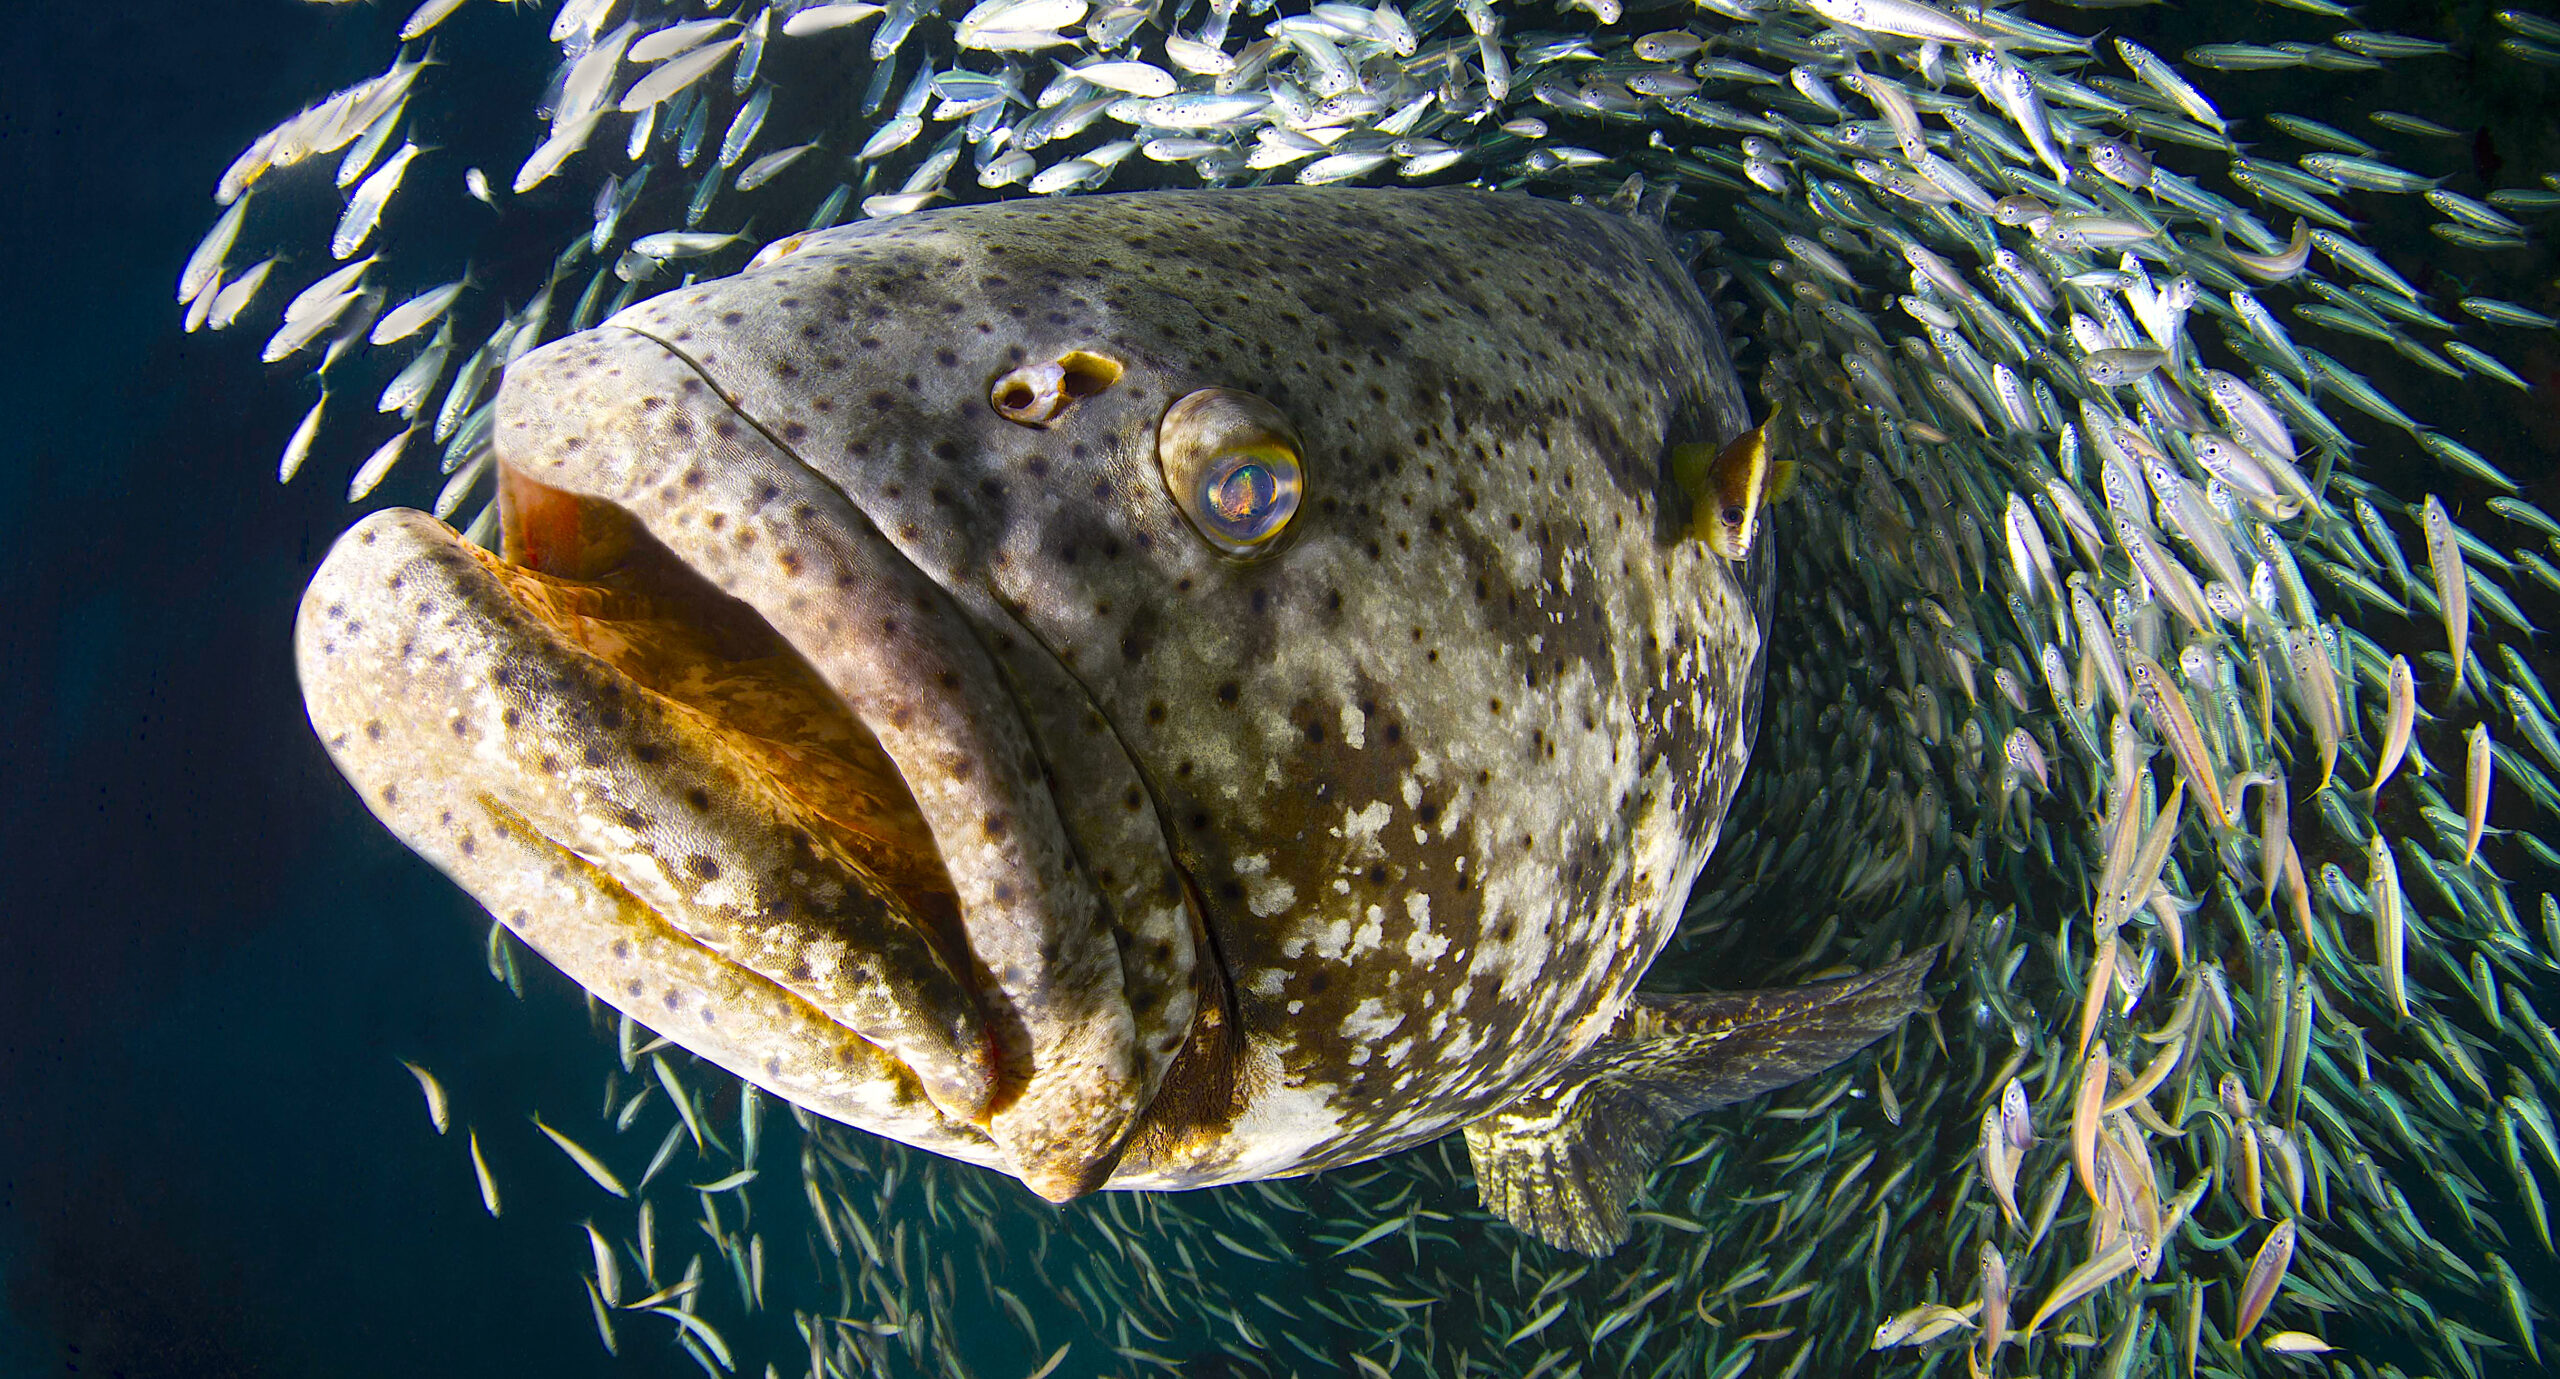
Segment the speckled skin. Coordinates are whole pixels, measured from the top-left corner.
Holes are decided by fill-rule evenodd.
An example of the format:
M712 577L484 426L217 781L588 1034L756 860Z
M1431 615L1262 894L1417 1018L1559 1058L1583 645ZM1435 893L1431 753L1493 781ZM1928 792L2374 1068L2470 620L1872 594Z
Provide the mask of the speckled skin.
M305 598L298 647L313 720L342 768L384 820L584 986L704 1056L824 1114L1017 1175L1053 1198L1095 1187L1189 1187L1338 1166L1424 1142L1512 1102L1602 1035L1669 934L1747 760L1756 714L1762 560L1729 566L1687 533L1688 504L1663 469L1669 443L1721 444L1749 423L1711 313L1658 232L1634 219L1524 198L1462 192L1271 190L1061 198L929 212L812 235L765 267L664 295L512 366L494 432L502 466L630 513L681 562L760 613L875 736L910 789L957 894L975 1012L901 994L942 980L893 912L852 933L827 908L871 892L786 806L703 805L677 777L764 799L751 771L511 607L508 575L418 514L378 514L343 537ZM1219 556L1187 525L1157 468L1155 429L1174 399L1216 385L1274 402L1303 438L1307 498L1276 553L1250 562ZM1003 420L988 405L996 377L1076 348L1119 360L1127 373L1045 431ZM745 900L696 874L704 855L741 859L762 888ZM793 941L824 948L842 981L819 992ZM738 919L806 893L795 925ZM992 1092L969 1071L992 1048Z

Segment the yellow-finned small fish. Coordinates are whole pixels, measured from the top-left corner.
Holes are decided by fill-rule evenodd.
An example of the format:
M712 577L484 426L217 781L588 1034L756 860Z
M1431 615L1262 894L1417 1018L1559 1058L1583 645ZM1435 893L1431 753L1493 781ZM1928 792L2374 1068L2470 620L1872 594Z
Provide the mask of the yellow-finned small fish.
M1674 475L1694 499L1692 529L1719 557L1736 562L1748 557L1763 507L1782 498L1792 486L1796 464L1790 460L1772 460L1769 448L1769 422L1739 435L1710 457L1704 444L1675 446L1672 452Z

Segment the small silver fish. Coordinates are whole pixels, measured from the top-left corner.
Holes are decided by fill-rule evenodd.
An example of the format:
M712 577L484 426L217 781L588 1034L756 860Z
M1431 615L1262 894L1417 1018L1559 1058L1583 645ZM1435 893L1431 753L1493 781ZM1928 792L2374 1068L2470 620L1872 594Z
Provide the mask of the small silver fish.
M498 1187L477 1140L476 1127L467 1132L469 1153L479 1193L485 1209L491 1217L496 1218L502 1213Z
M2081 373L2092 382L2107 387L2126 386L2150 374L2169 362L2169 356L2164 351L2148 348L2108 348L2093 351L2083 356L2080 362Z
M2453 669L2449 699L2459 700L2465 691L2469 625L2469 575L2449 517L2438 497L2430 492L2423 501L2421 523L2430 570L2440 605Z
M2414 674L2405 656L2394 656L2388 669L2388 715L2385 733L2372 780L2364 792L2369 797L2377 795L2401 760L2408 746L2417 708Z
M1978 48L1989 43L1984 33L1920 0L1805 0L1805 8L1834 24L1862 33L1877 34Z
M2474 860L2488 818L2494 763L2491 741L2485 724L2475 724L2466 734L2465 843L2463 861L2466 866Z
M2237 1317L2231 1335L2244 1338L2263 1316L2275 1297L2288 1271L2293 1251L2296 1227L2289 1218L2277 1223L2253 1257L2239 1294Z
M269 256L234 278L221 284L207 313L206 326L217 331L227 329L244 315L280 260L280 256Z
M734 38L702 47L664 62L625 92L617 107L623 114L637 114L671 99L701 80L737 50L743 40ZM638 55L642 45L634 43L633 61L647 61Z
M368 338L370 343L377 346L389 344L408 337L441 319L468 286L468 280L456 280L413 297L384 313L376 322Z
M2406 925L2405 904L2399 873L2386 837L2377 832L2367 847L2368 867L2366 889L2374 914L2375 949L2383 974L2385 990L2397 1014L2405 1020L2410 1014L2405 975L2406 949Z
M180 275L177 288L177 300L182 305L192 303L220 274L223 262L236 241L250 201L246 196L232 202L208 230L190 256Z
M431 1072L415 1063L402 1059L402 1064L417 1082L424 1097L431 1123L439 1135L445 1134L449 1127L449 1101L444 1088Z
M574 1140L545 1123L537 1114L531 1118L537 1130L550 1140L599 1186L616 1197L627 1198L631 1193L603 1161Z

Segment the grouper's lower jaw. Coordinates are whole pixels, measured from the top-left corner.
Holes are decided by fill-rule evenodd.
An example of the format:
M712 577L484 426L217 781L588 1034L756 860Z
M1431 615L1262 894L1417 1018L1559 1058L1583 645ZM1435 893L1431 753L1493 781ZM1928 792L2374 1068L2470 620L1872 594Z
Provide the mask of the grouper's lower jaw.
M510 563L493 558L419 512L377 512L340 539L306 593L296 637L310 717L336 762L383 821L579 984L709 1060L811 1109L918 1146L1010 1171L1053 1200L1073 1196L1107 1179L1118 1143L1070 1156L1043 1153L1005 1132L1005 1112L1022 1108L1027 1078L989 1014L991 977L971 953L942 857L894 763L842 702L752 611L712 589L619 515L510 475L504 481Z

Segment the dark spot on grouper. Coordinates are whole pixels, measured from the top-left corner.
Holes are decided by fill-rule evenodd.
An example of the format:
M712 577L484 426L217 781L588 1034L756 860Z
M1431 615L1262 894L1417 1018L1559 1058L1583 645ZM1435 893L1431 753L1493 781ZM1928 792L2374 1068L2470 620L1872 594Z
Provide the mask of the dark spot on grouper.
M1727 441L1750 424L1712 312L1654 225L1597 209L1461 191L1257 190L1102 196L931 211L784 240L741 274L667 295L515 362L497 401L503 560L416 512L375 513L338 544L304 600L300 663L314 724L384 821L600 999L699 1009L671 1038L811 1111L1011 1174L1056 1200L1100 1187L1184 1187L1311 1171L1383 1155L1464 1127L1489 1207L1558 1244L1607 1249L1667 1129L1687 1114L1809 1076L1890 1029L1913 1008L1926 958L1791 992L1635 996L1715 838L1755 733L1768 538L1731 564L1694 536L1666 452ZM842 407L810 378L859 355L869 404Z

